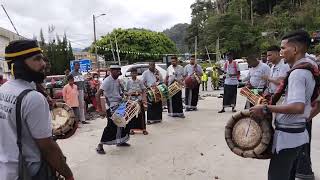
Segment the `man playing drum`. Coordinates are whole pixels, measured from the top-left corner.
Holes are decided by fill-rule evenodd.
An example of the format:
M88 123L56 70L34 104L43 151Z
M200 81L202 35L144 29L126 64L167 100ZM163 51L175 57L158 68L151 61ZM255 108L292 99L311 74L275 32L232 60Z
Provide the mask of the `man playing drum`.
M271 71L270 76L264 76L262 77L263 79L268 81L268 92L266 92L272 96L275 92L276 92L277 88L281 83L286 76L287 73L290 69L289 65L285 63L281 56L280 55L280 47L276 46L272 46L267 49L267 56L268 62L272 63Z
M267 87L267 80L264 79L265 76L269 76L270 74L270 67L266 64L262 62L257 59L256 55L249 55L247 61L250 68L247 76L244 81L248 81L246 86L254 92L254 94L263 94ZM245 107L245 109L247 109L253 106L248 100Z
M171 56L171 64L168 68L167 70L166 83L169 86L176 81L177 82L182 85L183 83L183 72L184 70L182 66L180 65L178 65L178 61L177 57L173 56L172 58ZM172 97L170 97L167 103L168 103L168 115L174 117L186 118L185 117L183 111L182 92L182 90L181 90Z
M200 65L196 64L195 56L191 56L190 63L184 67L184 73L186 89L185 90L185 99L186 111L190 111L197 110L198 98L199 94L199 90L201 81L200 79L203 73L203 71Z
M115 110L116 110L118 105L122 102L122 93L121 86L120 82L118 78L120 76L121 72L121 67L117 65L111 65L110 70L111 68L111 75L106 78L103 82L98 91L96 97L97 97L97 101L100 105L100 97L102 93L103 93L106 99L107 104L109 108L106 110L106 114L108 122L106 127L104 129L100 142L97 147L96 149L97 153L101 154L105 154L103 147L104 143L106 145L129 146L131 145L127 143L126 143L129 139L129 130L130 132L129 126L124 127L126 128L116 126L111 118L112 114Z
M305 144L309 144L309 136L306 127L306 120L309 118L311 109L312 109L311 102L317 98L319 86L317 88L315 79L319 80L318 69L316 64L311 60L305 57L305 54L310 46L311 42L309 34L307 32L300 30L291 33L282 38L281 45L281 54L285 59L288 64L292 67L284 81L284 84L279 87L272 99L272 104L275 104L280 99L281 95L285 93L285 99L281 105L260 105L250 108L250 113L253 118L263 118L265 114L276 113L275 122L275 130L272 150L273 154L270 161L268 175L268 180L295 180L296 172L296 168L300 153Z
M163 82L163 79L161 75L157 69L156 70L155 64L154 62L150 62L149 65L149 69L145 71L142 75L142 78L143 82L147 88L149 88L154 87ZM150 102L149 98L148 100L147 117L147 123L150 124L154 123L158 123L162 121L162 103L161 99L159 102Z
M131 120L130 125L130 134L134 134L135 132L135 130L142 130L143 134L147 135L148 133L146 130L145 113L144 106L147 106L146 97L145 89L146 91L146 89L142 81L136 78L138 77L137 69L135 68L131 70L131 75L132 79L130 79L127 83L125 90L126 90L126 96L127 94L129 100L138 101L140 105L140 111L138 117L135 117Z
M35 83L39 84L43 82L45 78L44 72L46 65L42 52L35 40L20 40L12 41L5 49L5 58L15 78L7 82L0 87L0 138L0 174L1 180L31 179L49 179L42 173L49 173L45 167L50 166L57 171L68 180L74 180L73 175L70 169L66 163L62 152L58 145L52 138L52 132L51 117L48 103L45 97L40 93L35 90ZM23 173L22 164L26 165L24 170L28 173Z

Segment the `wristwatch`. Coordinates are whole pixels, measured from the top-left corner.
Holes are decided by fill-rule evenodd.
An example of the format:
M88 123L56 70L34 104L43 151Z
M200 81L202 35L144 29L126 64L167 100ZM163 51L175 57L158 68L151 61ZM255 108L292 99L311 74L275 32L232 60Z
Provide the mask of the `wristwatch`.
M270 114L271 112L267 105L264 105L263 109L262 110L263 114Z

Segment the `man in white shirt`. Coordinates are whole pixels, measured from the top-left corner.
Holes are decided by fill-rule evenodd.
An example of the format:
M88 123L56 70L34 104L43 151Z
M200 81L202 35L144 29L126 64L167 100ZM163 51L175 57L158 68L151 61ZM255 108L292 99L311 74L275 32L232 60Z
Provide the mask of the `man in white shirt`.
M267 80L266 80L262 77L269 76L270 74L270 68L268 65L257 60L257 57L254 55L249 55L247 60L249 67L250 67L249 72L245 80L246 81L248 81L246 86L250 89L256 94L262 94L265 90L267 86ZM248 100L245 107L246 108L248 108L253 106Z
M172 83L176 82L180 84L182 86L184 78L183 79L184 69L181 65L178 65L178 60L176 56L172 56L174 57L171 57L171 65L168 67L167 72L166 80L165 81L168 86L169 87ZM172 117L186 118L185 117L183 111L182 93L182 89L173 96L169 98L167 103L168 105L168 115Z
M163 83L163 79L160 73L159 74L159 70L157 70L154 62L150 62L149 65L149 69L142 73L142 80L146 87L147 88L155 87L162 83ZM161 100L158 102L151 102L150 98L149 100L148 98L147 117L147 124L151 124L158 123L162 122L162 100Z
M271 71L270 76L264 76L263 79L268 81L268 94L272 95L276 92L277 88L284 79L286 77L287 73L290 69L289 65L285 63L284 62L284 61L280 55L280 47L276 46L272 46L268 48L267 53L267 58L270 63L272 63Z
M300 157L299 155L305 144L309 143L309 136L306 127L306 121L310 116L310 112L312 108L311 104L316 98L314 91L319 89L315 86L315 79L320 77L314 72L318 71L317 67L312 60L305 57L305 54L310 46L310 35L306 32L301 30L290 33L283 38L281 44L281 55L285 58L287 63L292 67L282 86L279 87L279 91L273 96L273 104L277 102L281 96L281 95L285 93L285 99L281 105L259 105L250 108L250 113L253 118L261 118L267 114L276 113L275 124L275 131L273 140L272 155L269 166L268 176L268 180L295 180L297 163Z

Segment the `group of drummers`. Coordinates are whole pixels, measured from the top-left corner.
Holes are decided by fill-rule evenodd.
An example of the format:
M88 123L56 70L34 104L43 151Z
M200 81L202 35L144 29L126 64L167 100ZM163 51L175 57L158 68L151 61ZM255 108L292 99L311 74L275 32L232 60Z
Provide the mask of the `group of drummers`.
M268 180L275 180L315 179L311 166L310 150L312 118L319 113L319 69L315 59L307 53L311 43L310 35L301 29L290 33L283 37L281 43L281 47L275 46L271 46L267 51L267 58L271 66L271 70L268 63L258 60L256 56L248 56L248 63L250 68L248 76L245 80L247 81L247 86L241 89L240 94L246 96L248 100L245 108L250 110L238 113L231 118L226 127L226 140L229 147L234 153L243 157L248 157L261 159L270 158L268 174ZM235 111L237 91L233 88L236 83L238 73L233 66L232 54L229 54L226 72L229 73L226 80L224 91L223 109L218 112L223 113L225 107L232 107L232 111ZM256 131L255 138L262 136L259 140L261 142L251 146L248 140L249 129L255 128L254 124L264 124L260 121L268 121L266 126L262 125L261 132ZM268 125L274 120L274 128L269 132L264 132ZM244 134L236 134L241 127L241 123L246 124ZM263 152L260 154L261 147L265 147ZM239 121L235 119L243 118L245 119ZM249 118L255 121L245 121ZM266 154L270 152L270 156Z
M131 146L127 143L130 134L134 134L140 132L147 136L146 123L149 125L162 122L163 105L166 103L168 110L168 116L179 118L186 118L183 111L182 90L185 86L185 101L186 111L196 111L197 107L200 83L200 78L203 72L201 67L196 63L194 55L191 58L190 63L184 67L178 64L178 58L174 56L171 59L171 64L167 70L166 76L164 79L157 69L154 62L149 63L149 69L143 72L141 79L138 79L137 69L131 69L131 79L127 83L122 83L118 78L121 73L121 67L117 65L110 65L110 74L103 82L96 96L100 104L100 96L104 95L106 99L106 110L105 114L108 120L108 123L104 130L99 144L96 149L97 153L102 154L106 154L102 145ZM145 118L145 109L148 115Z

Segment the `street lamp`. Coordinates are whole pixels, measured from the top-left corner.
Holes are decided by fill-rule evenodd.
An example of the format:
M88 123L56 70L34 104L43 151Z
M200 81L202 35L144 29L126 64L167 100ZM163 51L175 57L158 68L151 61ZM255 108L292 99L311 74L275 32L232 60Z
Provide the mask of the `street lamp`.
M102 16L107 15L103 13L104 14L101 14L97 16L96 17L93 13L93 22L94 38L94 42L95 54L96 64L97 62L98 74L100 78L100 64L98 60L97 50L96 39L97 39L96 36L96 27L95 23L96 19Z

